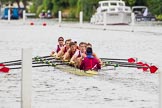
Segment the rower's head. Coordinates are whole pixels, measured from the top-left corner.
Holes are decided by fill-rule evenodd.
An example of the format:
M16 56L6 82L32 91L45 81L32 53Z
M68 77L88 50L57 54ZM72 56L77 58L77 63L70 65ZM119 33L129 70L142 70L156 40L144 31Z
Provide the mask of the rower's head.
M63 45L64 43L64 38L63 37L59 37L58 40L59 45Z
M86 52L88 58L93 58L92 53L93 55L93 51L91 47L87 47Z
M92 55L93 52L91 47L87 47L86 52L87 55Z
M91 43L87 43L87 47L91 47L92 49L92 44Z
M80 51L85 53L86 51L86 43L84 42L80 42L79 47L79 49Z
M73 41L75 44L77 49L79 49L78 42L77 41Z
M77 41L75 41L74 42L77 46Z
M67 39L65 42L65 45L68 49L70 47L71 39Z
M77 48L75 43L74 42L70 42L70 50L73 52L75 52Z

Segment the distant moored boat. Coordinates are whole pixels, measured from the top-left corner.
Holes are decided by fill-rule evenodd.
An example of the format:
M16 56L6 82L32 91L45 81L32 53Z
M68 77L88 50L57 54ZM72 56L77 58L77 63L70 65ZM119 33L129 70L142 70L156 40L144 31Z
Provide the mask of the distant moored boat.
M99 8L98 6L97 11L91 18L90 23L95 24L105 24L103 23L115 25L120 24L126 24L126 25L131 23L131 8L127 6L125 6L125 2L121 0L108 0L104 1L100 1L99 4ZM105 17L107 18L104 18L104 14L105 12Z

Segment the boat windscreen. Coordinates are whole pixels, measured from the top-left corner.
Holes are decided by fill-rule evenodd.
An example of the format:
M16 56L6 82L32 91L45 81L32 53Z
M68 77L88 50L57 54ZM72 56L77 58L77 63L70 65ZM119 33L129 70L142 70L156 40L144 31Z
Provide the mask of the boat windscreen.
M110 5L113 6L117 6L117 3L115 2L111 2Z

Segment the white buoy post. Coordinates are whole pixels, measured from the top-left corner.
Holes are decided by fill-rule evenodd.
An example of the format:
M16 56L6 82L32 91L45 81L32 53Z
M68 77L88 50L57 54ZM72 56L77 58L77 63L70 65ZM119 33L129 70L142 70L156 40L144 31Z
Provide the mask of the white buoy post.
M8 22L10 22L11 16L10 6L9 5L8 12Z
M61 11L58 12L59 22L59 26L61 24L62 20L62 18Z
M80 11L80 15L79 20L80 20L80 24L83 24L83 13L84 12Z
M133 12L131 14L131 25L134 26L135 22L135 16Z
M135 18L135 16L133 12L131 14L131 32L134 32Z
M21 104L21 108L31 108L31 95L32 89L31 91L32 87L32 49L28 48L30 49L22 49L22 79L21 88L22 86L21 91L21 95L22 97L21 96L22 101Z
M23 10L23 22L25 25L26 16L26 12L27 11Z
M107 21L106 16L106 12L104 12L103 15L103 19L104 29L106 29Z

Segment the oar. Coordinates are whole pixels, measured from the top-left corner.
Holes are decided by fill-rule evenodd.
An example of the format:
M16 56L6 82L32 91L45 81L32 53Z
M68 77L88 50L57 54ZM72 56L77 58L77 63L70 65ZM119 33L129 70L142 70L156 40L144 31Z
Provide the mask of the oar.
M42 64L44 65L40 64L42 65L36 65L31 67L41 67L50 66L54 67L58 65L66 65L62 63L53 64L55 63L51 64ZM8 68L11 69L21 69L23 67L11 67L13 68Z
M49 66L51 65L47 65L43 64L45 65L41 65L31 66L34 67L40 67ZM14 67L12 68L8 68L11 69L21 69L23 67Z
M37 57L36 62L38 60L44 63L49 65L54 66L56 65L55 61L50 61L43 58ZM69 62L67 61L57 60L56 61L61 63L59 64L65 65L69 65Z
M21 60L9 61L7 62L0 63L0 67L2 67L2 68L0 68L0 72L6 73L9 72L10 68L5 67L5 64L2 63L10 63L10 64L8 64L8 66L12 66L12 65L20 65L21 64ZM47 58L47 57L51 57L51 56L44 56L39 58ZM20 69L21 67L15 67L15 69L17 68L17 69ZM38 66L33 66L33 67L41 67L41 65ZM17 63L14 63L14 62L20 61L20 62ZM39 63L36 63L36 62L32 64L39 64ZM33 58L34 59L34 58ZM12 63L13 62L13 63ZM12 68L11 69L12 69Z
M21 63L14 63L12 64L8 64L4 66L10 66L21 65ZM44 62L40 61L41 62L34 62L31 64L45 64L45 60ZM55 61L50 61L53 62L62 62L59 60L53 60ZM48 60L48 62L49 62L49 61Z
M134 68L143 69L143 71L147 71L149 69L151 73L155 73L158 69L155 65L150 66L147 64L142 64L142 62L138 63L140 64L137 63L137 65L132 65L128 64L130 65L126 64L115 63L113 64L114 63L111 64L107 63L109 64L105 63L105 66L109 66L120 67L130 67Z
M115 63L119 64L132 65L139 65L135 63L124 62L118 61L106 60L107 61L103 61L103 63L110 64Z
M106 64L103 66L107 66L120 67L126 67L139 68L143 68L143 66L139 66L131 65L119 64Z
M42 58L37 56L35 59L34 57L35 63L32 64L36 64L43 63L43 65L41 64L42 65L37 65L31 67L37 67L50 66L54 67L58 65L65 65L65 63L61 63L63 62L61 60L57 60L51 61L47 59ZM12 69L19 69L22 67L15 67L13 68L9 68ZM56 62L61 62L59 63Z
M99 58L102 60L114 60L118 61L116 60L122 61L126 61L130 63L134 63L137 62L137 58L132 58L124 59L112 58Z
M8 64L10 64L21 63L23 61L21 60L16 60L12 61L4 62L0 63L0 65L4 65L4 66ZM39 58L46 58L53 59L53 56L52 58L48 58L52 56L43 56ZM31 59L33 59L33 60L37 57L35 57Z
M17 63L6 64L3 66L10 66L21 65L23 63L19 62ZM45 62L46 61L42 62L44 61L36 61L38 62L34 61L33 60L32 64L41 64ZM60 60L53 60L50 62L60 62ZM48 60L47 58L46 60Z
M0 64L6 64L6 63L19 62L23 60L14 60L14 61L7 61L7 62L2 62L2 63L0 63ZM52 56L43 56L41 58L47 58ZM35 57L31 59L34 59ZM37 57L37 56L36 56Z

